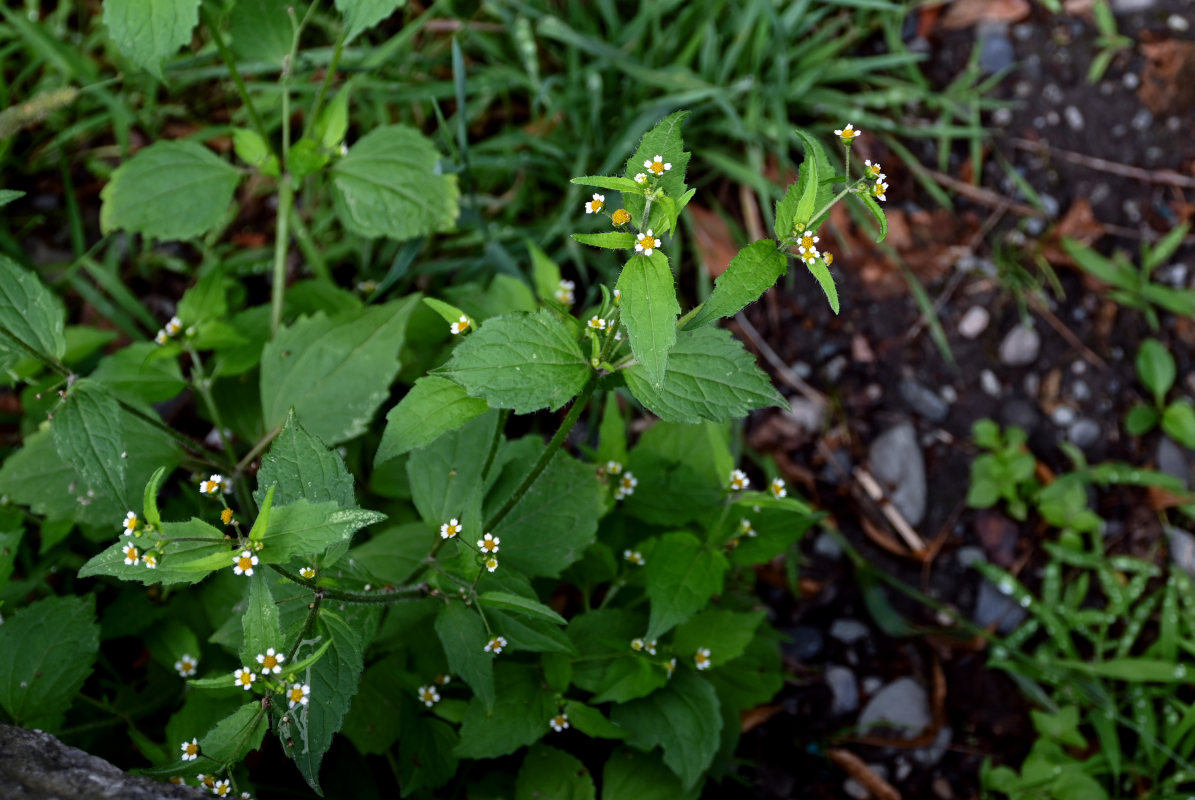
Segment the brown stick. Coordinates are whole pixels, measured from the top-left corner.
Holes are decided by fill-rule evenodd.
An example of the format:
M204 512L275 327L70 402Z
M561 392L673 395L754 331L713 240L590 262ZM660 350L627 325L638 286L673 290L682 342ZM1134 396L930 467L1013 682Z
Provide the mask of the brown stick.
M1055 158L1092 169L1149 183L1195 189L1195 178L1189 177L1170 169L1151 170L1110 161L1100 158L1057 148L1035 141L1013 137L1007 140L1015 147Z

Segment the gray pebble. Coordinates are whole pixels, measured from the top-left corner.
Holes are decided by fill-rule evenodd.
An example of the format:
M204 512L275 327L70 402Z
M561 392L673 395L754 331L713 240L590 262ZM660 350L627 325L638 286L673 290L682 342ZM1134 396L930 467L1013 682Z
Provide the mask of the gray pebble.
M1069 104L1064 110L1065 119L1069 127L1075 131L1080 131L1084 129L1085 125L1084 117L1077 107Z
M909 379L903 379L899 385L899 390L905 401L913 411L931 422L938 423L944 422L949 414L949 404L939 395L919 382Z
M980 50L978 60L981 71L989 75L1004 69L1012 64L1015 59L1015 54L1013 46L1008 36L1008 23L990 22L982 22L977 26L976 33Z
M824 531L815 539L813 549L816 554L831 560L839 560L842 556L844 551L841 545L830 533Z
M932 722L928 696L925 690L912 677L902 677L883 687L870 699L859 716L858 727L864 733L876 728L883 727L895 729L903 738L917 738Z
M993 397L998 397L1002 389L1000 382L996 375L991 370L985 369L980 373L980 382L982 390L987 394Z
M791 368L797 376L803 379L808 379L812 374L812 368L808 363L801 361L792 363Z
M922 768L930 768L937 764L944 756L952 743L953 733L949 726L943 726L938 732L933 743L925 747L916 749L912 753L913 758Z
M840 379L848 363L845 356L837 355L823 367L823 374L828 382L835 383Z
M1062 426L1069 426L1075 420L1076 412L1068 406L1063 405L1059 405L1054 411L1051 417L1052 421L1057 425Z
M869 449L869 461L875 478L889 490L890 499L909 524L915 526L923 520L926 511L927 491L924 460L920 449L917 444L915 430L910 423L901 423L886 431L873 442Z
M1101 437L1101 430L1099 424L1089 418L1081 418L1073 423L1068 430L1067 437L1073 444L1082 449L1087 449L1095 445Z
M1138 74L1134 72L1126 72L1122 77L1122 84L1126 89L1133 90L1137 89L1140 84L1140 78Z
M1146 11L1157 5L1157 0L1111 0L1111 9L1114 13L1121 14L1125 14L1142 11Z
M1135 130L1139 132L1143 132L1150 128L1153 124L1154 118L1152 113L1144 108L1140 108L1134 115L1129 125Z
M1033 404L1021 398L1015 398L1003 404L1000 410L1000 421L1005 425L1014 425L1021 428L1028 433L1033 431L1040 423L1040 417L1039 413Z
M791 638L791 642L782 644L782 649L786 655L800 662L807 662L817 659L821 654L824 648L824 636L819 629L804 624L781 630L781 632Z
M1083 402L1091 398L1091 391L1087 383L1081 380L1076 380L1071 386L1071 393L1076 401Z
M849 646L868 637L871 630L863 623L853 619L841 618L833 622L829 630L829 636Z
M1156 452L1155 459L1159 470L1181 481L1188 489L1191 484L1191 466L1182 448L1169 438L1164 436L1159 441Z
M1177 14L1171 14L1167 19L1167 26L1172 30L1178 32L1186 32L1190 27L1190 21L1184 16Z
M1027 366L1035 361L1040 351L1040 335L1032 328L1018 323L1006 334L999 347L999 357L1001 362L1008 366Z
M831 714L838 716L853 713L858 707L860 697L858 683L853 671L843 666L829 666L824 673L825 682L832 694Z
M1010 597L1000 592L995 586L985 579L980 582L975 605L972 615L972 620L977 626L985 628L996 624L996 632L1006 635L1016 629L1024 621L1027 612Z
M959 334L967 339L975 339L986 330L991 318L990 312L982 306L972 306L961 318L958 325Z
M983 548L976 546L965 546L959 548L956 554L956 558L960 566L965 568L969 567L973 564L986 562L987 558Z

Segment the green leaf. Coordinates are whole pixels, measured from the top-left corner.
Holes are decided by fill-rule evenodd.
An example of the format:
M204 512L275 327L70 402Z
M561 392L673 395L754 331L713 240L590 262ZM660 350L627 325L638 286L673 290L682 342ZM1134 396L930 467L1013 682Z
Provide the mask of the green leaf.
M541 619L561 625L567 624L566 620L553 610L537 601L507 592L495 591L489 591L479 595L478 600L481 605L494 608L508 610L533 619Z
M64 329L65 313L57 297L32 273L22 268L4 255L0 255L0 324L22 344L52 360L61 359L67 350ZM7 335L0 333L0 352L10 352L24 357L27 352L12 345Z
M286 161L288 169L296 180L301 180L318 172L325 167L331 159L331 155L322 148L318 142L311 138L305 137L295 142L288 151Z
M22 191L5 189L0 189L0 208L26 195L26 193Z
M556 623L540 619L514 615L491 608L486 613L486 617L495 633L504 636L508 641L509 652L556 653L567 656L575 655L576 651L568 637Z
M1168 683L1185 683L1195 666L1191 664L1176 663L1164 660L1139 658L1114 658L1099 662L1069 661L1062 660L1047 662L1054 666L1074 670L1083 674L1124 681L1131 683L1149 682Z
M1176 376L1176 365L1173 357L1162 342L1151 338L1143 341L1136 356L1136 368L1142 382L1153 395L1156 404L1161 405L1174 383Z
M83 481L77 493L105 504L127 509L132 507L125 485L126 463L126 444L121 426L121 410L118 404L100 385L89 380L81 380L76 383L53 420L51 428L58 453L62 461L75 467Z
M257 489L253 495L259 506L263 503L269 486L275 487L274 502L279 505L286 505L302 499L312 503L333 502L342 508L351 509L357 507L352 476L348 472L340 454L330 450L316 437L306 431L292 412L280 434L274 439L257 473Z
M348 102L350 94L350 84L345 84L320 112L315 128L315 133L322 147L329 150L338 149L344 141L348 128Z
M186 522L164 522L161 526L163 536L169 539L184 538L190 541L174 541L167 544L156 569L147 569L143 563L132 565L125 564L125 548L130 542L125 536L88 561L79 571L79 577L106 575L126 580L135 580L145 584L197 583L213 571L233 567L234 555L223 533L200 519L193 518ZM132 542L143 554L146 543L142 538L135 538Z
M403 240L451 229L457 223L459 191L456 176L438 174L437 165L440 157L434 145L416 129L399 125L375 128L359 140L331 169L335 211L347 229L358 235L366 237L387 237ZM363 4L377 5L379 0L360 0ZM361 30L354 21L350 30ZM382 5L394 5L383 0Z
M528 238L525 242L532 261L532 281L536 294L542 302L548 303L555 302L555 293L559 287L561 279L561 273L558 265L537 245Z
M662 385L654 386L642 365L634 365L623 371L629 388L634 396L661 419L671 422L697 423L703 420L717 421L743 417L755 409L769 406L788 407L783 397L776 391L767 375L755 364L754 359L727 330L706 327L681 333L668 357L667 367Z
M162 65L164 59L190 43L193 30L198 22L199 0L106 0L103 4L103 19L111 37L123 55L136 65L149 71L159 78L163 78Z
M423 519L433 531L451 518L460 518L465 526L463 536L478 536L482 523L480 498L483 488L484 459L479 454L488 453L497 432L499 413L492 411L467 423L461 428L444 435L430 445L412 453L406 469L413 502Z
M348 30L346 41L350 41L360 33L374 26L391 15L404 4L404 0L335 0L335 5L337 9L345 18Z
M627 732L612 723L598 710L575 700L568 700L564 706L564 711L568 716L570 724L578 730L593 738L620 739L626 738Z
M506 516L491 532L502 540L501 563L528 576L556 577L568 566L580 559L586 548L595 541L598 522L604 507L604 486L595 480L593 466L578 461L560 450L544 471ZM530 470L533 460L527 456L511 462L502 469L520 481ZM514 487L505 481L506 491L496 488L487 500L488 520L500 504L506 501Z
M644 195L644 186L637 183L631 178L622 178L615 176L582 176L573 178L569 181L577 185L586 186L640 195Z
M420 789L435 789L447 783L457 774L458 762L455 750L459 742L459 737L454 727L440 720L420 715L406 720L400 733L398 767L399 783L408 796Z
M138 403L155 403L169 400L180 394L187 385L179 367L177 354L147 342L133 342L101 360L95 371L90 375L90 379L105 386L114 394Z
M685 325L686 329L693 329L719 318L732 316L745 307L756 300L787 272L787 259L784 254L778 251L773 240L765 239L751 243L741 250L730 262L726 270L716 278L714 289L698 313Z
M277 336L265 346L261 360L260 388L264 423L267 429L283 426L292 407L308 432L332 447L364 432L377 408L385 401L391 384L399 369L398 353L404 342L407 320L419 297L415 294L401 301L328 317L320 312L279 330Z
M668 682L668 675L663 663L654 662L643 656L631 653L624 640L623 648L626 653L615 658L608 664L595 688L594 703L604 703L608 702L621 703L650 695Z
M258 702L249 702L219 722L199 740L200 750L205 760L210 759L220 763L230 763L238 761L251 751L260 747L268 727L267 715Z
M615 461L625 466L627 459L626 424L620 411L618 397L615 392L611 391L606 394L602 419L600 424L597 457L598 464L604 466L607 461Z
M491 319L457 346L449 362L437 371L463 386L470 396L484 398L492 408L509 408L521 415L544 408L557 410L579 393L591 373L591 368L569 328L557 319L550 311L543 309L537 314L518 313Z
M651 602L651 614L649 626L644 638L649 640L656 639L679 623L687 620L706 605L713 595L722 592L723 578L729 565L722 553L703 543L688 532L674 532L661 536L646 566L646 593Z
M101 192L101 228L104 235L120 229L158 239L184 239L199 236L216 226L227 213L241 175L236 169L194 140L159 141L141 150L117 168Z
M484 650L489 638L478 614L460 602L450 601L445 604L436 618L435 629L447 658L450 671L463 679L475 693L475 700L486 713L495 708L494 656Z
M449 324L458 322L461 316L467 316L463 311L455 306L437 299L429 297L423 297L422 302L434 311Z
M816 209L816 201L820 177L818 169L819 165L815 150L816 146L808 135L798 129L795 134L802 140L805 150L805 158L799 168L798 181L794 188L796 196L791 228L786 228L782 238L790 237L794 230L806 230L812 227L813 215Z
M624 267L618 279L617 286L621 293L622 320L626 326L632 351L640 365L648 382L659 389L664 381L669 353L677 339L676 322L680 309L677 301L673 277L667 257L657 250L651 257L636 256L631 258Z
M738 612L721 608L709 608L697 614L677 628L673 640L673 648L678 655L685 658L691 657L700 648L709 648L714 666L720 666L742 655L764 617L764 612Z
M823 258L818 258L811 262L803 261L809 271L818 282L826 296L830 306L835 315L839 314L840 307L836 288L833 277Z
M540 308L531 287L522 279L509 275L498 273L487 284L467 283L444 288L443 293L446 298L459 306L467 315L482 320L486 320L516 311L535 312Z
M658 186L671 198L680 200L689 190L685 182L685 174L691 153L684 151L681 129L688 112L679 110L666 117L644 135L635 153L627 160L625 178L633 180L636 174L648 172L643 162L653 160L656 155L660 155L663 161L673 166L658 179ZM646 204L645 198L639 194L627 192L624 196L624 203L633 220L638 221L642 219ZM664 213L659 204L654 204L647 226L662 234L670 233L671 229L664 224Z
M262 540L264 547L258 554L262 563L285 563L295 556L311 556L320 554L333 544L348 542L357 530L385 519L385 515L374 511L359 509L344 509L331 500L312 504L304 498L282 506L274 506L271 510L267 528Z
M1161 424L1163 431L1180 444L1189 449L1195 449L1195 408L1189 400L1183 399L1170 404L1165 410L1162 417Z
M53 731L60 727L64 716L91 671L99 647L99 626L95 623L94 597L52 597L35 602L17 612L0 625L0 704L17 725Z
M279 653L286 654L281 632L278 609L274 602L266 573L256 570L254 575L249 578L249 589L245 610L242 616L243 641L240 651L242 663L256 673L261 669L256 658L272 648ZM281 665L285 672L294 667L284 662Z
M675 774L663 764L656 753L620 748L609 757L603 771L601 800L696 800L700 790L699 786L686 790Z
M220 271L214 270L209 272L184 293L177 306L177 315L186 328L203 322L226 317L228 312L227 292L229 287L229 282Z
M5 588L11 575L20 542L23 535L23 529L9 532L0 532L0 593Z
M269 524L269 520L273 502L276 487L271 485L267 490L261 504L257 515L249 532L248 538L251 542L258 543L262 541Z
M427 558L435 540L427 525L421 522L415 522L382 529L374 533L368 541L350 550L350 557L380 582L399 585L406 581Z
M581 761L566 752L537 743L526 754L516 780L515 800L538 800L542 798L553 798L557 800L595 800L596 789L592 778Z
M509 754L540 739L549 729L549 720L556 713L557 705L552 693L542 690L534 673L524 665L499 661L493 668L496 697L490 712L481 696L474 697L468 707L460 729L461 740L456 750L457 755L464 758L492 758Z
M640 437L638 445L630 454L627 466L637 476L639 484L633 495L624 501L628 513L651 524L675 526L697 519L710 512L720 509L733 461L730 453L726 426L707 422L699 426L660 422L653 426Z
M425 376L418 379L404 398L387 413L387 422L374 461L378 465L433 442L445 433L456 429L490 409L486 400L470 397L462 386L450 380L435 376Z
M260 169L264 174L277 178L280 174L277 156L272 153L267 142L254 130L242 128L234 128L232 132L234 151L238 158L250 166ZM239 3L235 8L242 8Z
M681 780L686 791L694 787L710 764L719 747L722 721L718 699L710 683L687 669L678 669L667 687L645 698L614 707L611 720L630 732L627 744L646 751L660 745L664 753L664 762Z
M711 656L717 669L704 673L715 688L724 711L747 709L770 702L785 684L785 675L777 633L765 626L748 644L743 654L729 662L721 661L716 650L711 647Z
M342 731L362 754L379 755L386 753L398 740L407 722L404 717L414 717L404 697L414 697L414 691L404 670L405 660L401 655L395 654L369 666L362 676L360 687L354 698Z
M573 233L572 238L581 243L600 248L616 250L628 250L634 248L637 239L633 233L613 232L607 232L587 234Z
M305 714L306 725L278 723L277 729L285 751L294 761L307 782L317 793L321 793L318 780L319 766L343 720L358 689L363 666L363 642L360 634L340 616L324 608L320 610L317 629L321 636L331 638L331 647L310 669L311 702L305 706L296 706L292 713ZM288 739L293 739L294 745L288 745Z
M1159 421L1159 414L1156 408L1142 403L1137 403L1132 406L1125 419L1126 430L1132 435L1137 436L1142 435L1155 427Z
M168 472L165 467L159 467L153 474L147 482L144 490L142 511L146 522L156 527L161 526L162 522L157 502L157 496Z
M774 230L778 240L783 241L792 237L796 234L795 225L798 205L808 183L803 164L798 176L798 181L790 185L781 199L776 205Z
M229 16L232 49L240 61L266 62L280 66L289 54L294 36L294 27L287 9L292 6L295 10L295 19L302 19L305 12L305 5L291 0L237 0Z
M877 222L879 226L879 232L876 239L877 242L882 242L887 235L888 229L888 225L885 213L873 195L869 193L856 194L863 202L865 207L870 211Z
M1135 277L1132 272L1102 256L1080 241L1064 237L1062 241L1063 247L1081 268L1107 284L1119 289L1132 292L1135 287Z

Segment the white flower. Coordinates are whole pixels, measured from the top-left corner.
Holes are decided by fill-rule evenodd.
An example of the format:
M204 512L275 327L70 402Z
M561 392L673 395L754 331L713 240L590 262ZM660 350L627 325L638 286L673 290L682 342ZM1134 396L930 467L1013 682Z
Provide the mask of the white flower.
M252 576L254 572L253 567L259 563L258 557L248 550L243 550L240 555L233 557L234 569L234 574L239 575Z
M645 563L645 559L639 551L634 551L630 549L625 549L623 555L625 560L637 566L643 566Z
M165 330L160 329L155 335L154 340L159 346L163 345L167 342L169 338Z
M501 653L504 647L506 647L508 643L506 639L502 636L495 636L490 639L484 647L484 651L493 653L496 655Z
M122 551L125 557L124 564L132 566L140 563L140 552L136 546L130 544L124 547Z
M647 175L643 173L639 173L634 176L634 181L639 184L642 185L647 183Z
M883 181L883 176L881 176L879 180L872 186L872 193L875 198L880 201L886 201L886 191L888 187L887 183Z
M603 194L593 193L591 201L587 201L584 205L586 215L600 212L605 207L605 198Z
M138 524L138 516L131 510L129 510L123 522L124 531L124 535L132 535L136 529Z
M657 655L657 640L652 640L645 645L646 651L651 655Z
M644 167L657 176L661 175L672 168L671 163L666 163L662 161L662 155L657 155L651 160L647 160L643 162Z
M848 145L852 143L855 138L861 134L861 130L856 130L853 128L853 124L847 124L844 129L834 131L835 134L841 139L843 143Z
M309 704L310 686L306 684L302 684L294 683L287 692L288 708L293 708L297 705L301 705L305 706Z
M455 335L463 333L470 328L470 324L468 319L465 315L461 315L458 321L451 323L450 328L451 333Z
M635 638L630 642L631 649L637 652L643 650L645 646L644 640L640 638Z
M224 780L216 781L212 789L213 795L220 797L226 797L231 790L229 778Z
M567 714L563 712L552 717L550 721L550 725L553 730L557 732L561 732L570 727Z
M872 163L869 159L865 161L864 176L867 178L874 180L883 177L882 168L879 163Z
M777 477L771 481L770 490L774 497L778 498L784 498L787 494L785 482L782 478Z
M197 659L189 654L184 654L174 663L174 668L180 676L185 678L195 675L197 670Z
M735 469L731 472L729 484L732 491L742 491L749 487L750 483L749 477L740 469Z
M143 556L143 562L146 567L150 569L156 569L158 565L156 556L152 553L150 553Z
M249 691L256 680L257 676L250 667L244 666L234 672L234 681L235 685L242 687L245 691Z
M478 548L488 553L497 553L499 550L500 539L495 537L490 533L486 533L482 539L477 540L477 544Z
M674 656L669 662L664 665L666 669L668 678L671 678L673 673L674 673L677 665L677 660Z
M558 287L554 294L555 299L563 305L570 306L575 303L575 292L574 294L575 285L573 281L565 280L562 279L559 283Z
M742 518L740 522L740 530L742 534L748 537L753 538L758 535L752 525L751 521L746 518Z
M448 539L454 537L464 529L460 524L457 518L453 518L447 523L440 525L440 534L442 539Z
M617 461L611 460L606 462L605 468L607 473L610 475L619 475L623 469L623 465Z
M710 648L699 648L694 656L695 667L699 670L707 670L711 665L710 652Z
M628 470L619 480L614 496L616 500L621 500L633 494L634 490L638 483L637 478Z
M214 494L221 489L225 479L219 474L213 474L206 480L200 482L199 489L202 494Z
M595 315L589 319L587 324L589 328L596 330L603 331L607 328L607 321Z
M499 565L498 559L491 556L485 560L485 566L488 572L492 573L495 572Z
M189 742L183 741L180 746L182 751L181 760L186 761L193 761L197 759L199 752L199 748L196 737Z
M172 337L176 336L182 329L182 324L180 319L176 316L172 316L172 318L168 321L164 327L164 329L169 336Z
M285 654L277 653L274 648L270 648L263 654L258 654L256 657L257 663L262 665L262 674L267 675L271 673L278 674L283 670L280 664L286 660Z
M651 256L655 250L659 248L661 243L654 235L652 229L648 229L646 233L642 233L637 234L637 242L635 246L635 251L647 256Z
M435 686L430 685L418 687L418 698L427 707L432 707L435 703L439 702L441 698Z
M306 580L310 580L314 579L316 573L313 567L306 566L299 569L299 575Z

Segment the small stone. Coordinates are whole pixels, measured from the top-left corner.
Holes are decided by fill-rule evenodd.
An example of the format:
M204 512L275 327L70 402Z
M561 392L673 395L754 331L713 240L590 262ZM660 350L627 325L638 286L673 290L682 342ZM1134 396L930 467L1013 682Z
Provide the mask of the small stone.
M870 699L858 718L858 728L863 734L880 727L895 729L903 738L911 739L916 738L933 722L926 691L912 677L902 677L883 687Z
M1125 14L1148 10L1152 8L1157 4L1157 0L1111 0L1111 10L1117 14Z
M855 800L866 800L871 797L870 792L860 783L852 778L848 778L843 785L844 791ZM886 781L888 775L887 768L881 764L870 763L866 765L869 770L882 780Z
M1183 569L1190 575L1195 576L1195 536L1178 528L1167 525L1164 530L1168 540L1168 547L1172 562Z
M1068 406L1063 405L1059 405L1054 411L1051 417L1052 421L1057 425L1066 427L1071 424L1076 418L1076 412Z
M1127 89L1132 90L1136 90L1140 84L1140 78L1138 74L1130 71L1125 73L1122 77L1121 81L1123 86Z
M975 339L986 329L990 321L990 312L982 306L972 306L961 318L958 325L959 334L967 339Z
M825 558L836 561L842 557L844 551L840 543L829 532L823 531L816 539L814 543L813 549L816 554Z
M841 377L848 363L845 356L839 355L833 358L824 366L823 371L826 380L832 383L836 383Z
M895 426L879 436L869 447L869 461L875 478L888 489L891 501L910 525L917 526L923 519L926 511L927 495L926 477L924 460L916 440L916 433L912 425L906 422Z
M826 406L822 403L809 400L799 396L795 396L790 399L790 412L788 417L802 432L811 433L820 431L826 414Z
M1191 466L1182 449L1168 437L1163 436L1159 441L1155 457L1158 469L1162 472L1173 477L1182 482L1185 487L1190 488L1191 484Z
M1069 104L1064 110L1064 115L1068 126L1075 131L1080 131L1084 129L1085 125L1084 117L1077 107Z
M884 682L879 677L873 676L868 676L863 679L861 683L861 688L866 695L872 695L880 689Z
M952 743L953 735L952 727L943 726L938 732L933 742L925 747L912 750L912 758L923 768L932 768L943 758Z
M1007 127L1012 121L1013 117L1012 110L1008 108L999 108L992 112L992 121L994 125L1001 127Z
M1101 439L1101 430L1099 424L1089 418L1081 418L1073 423L1068 430L1067 437L1073 444L1082 449L1087 449L1095 445Z
M1190 27L1190 21L1184 16L1177 14L1170 14L1167 19L1167 26L1172 30L1178 32L1186 32Z
M1000 382L996 375L989 369L983 369L980 375L980 384L983 391L987 394L993 397L998 397L1002 391L1002 387Z
M1154 273L1158 281L1173 287L1180 288L1185 288L1187 283L1188 271L1187 265L1182 263L1177 263L1160 268Z
M1007 635L1017 628L1025 619L1027 612L1014 600L1009 596L1000 592L995 586L985 579L980 581L972 618L975 625L985 628L995 625L996 631L1002 635Z
M1076 401L1083 402L1091 399L1091 392L1090 388L1086 382L1081 380L1076 380L1071 386L1071 395Z
M920 383L911 379L902 379L899 385L899 391L906 402L913 411L931 422L938 423L944 422L949 414L950 406L939 394Z
M780 631L790 637L791 641L783 644L782 648L785 654L799 662L809 662L819 658L824 648L824 636L820 630L811 626L799 625Z
M1036 330L1021 324L1017 324L1006 334L999 347L999 357L1001 362L1008 366L1027 366L1035 361L1040 351L1040 337Z
M870 633L869 628L861 622L851 619L841 618L835 620L831 625L829 632L830 637L849 646L868 637Z
M956 559L961 567L966 568L976 563L982 563L987 561L985 552L981 547L973 546L965 546L960 548L956 553Z
M1141 107L1134 115L1130 122L1130 127L1139 132L1143 132L1149 129L1153 124L1154 118L1152 113L1147 109Z
M798 377L804 379L808 379L812 374L812 368L808 363L801 361L792 363L791 368Z
M860 696L857 680L852 670L843 666L830 666L825 670L824 679L832 694L831 714L838 716L852 713L858 708Z
M1052 104L1057 104L1061 102L1064 96L1060 87L1056 84L1052 83L1047 83L1041 90L1041 98L1046 102Z
M1008 23L984 21L980 23L976 28L979 50L978 62L981 71L987 74L992 74L1000 71L1011 65L1015 59L1015 54L1013 46L1008 36Z
M958 394L954 387L950 385L945 385L939 389L938 395L945 401L950 404L957 402L958 398Z
M935 779L931 785L931 789L938 800L954 800L953 791L949 781L944 778L940 777Z

